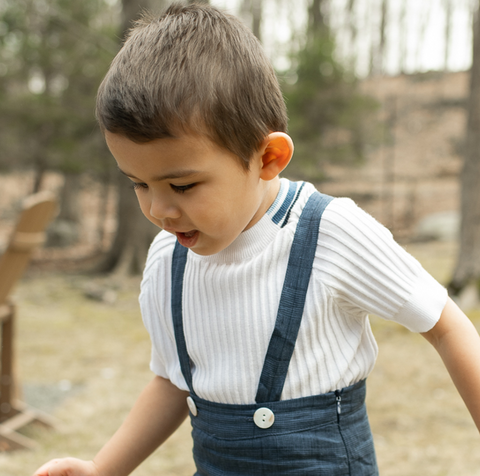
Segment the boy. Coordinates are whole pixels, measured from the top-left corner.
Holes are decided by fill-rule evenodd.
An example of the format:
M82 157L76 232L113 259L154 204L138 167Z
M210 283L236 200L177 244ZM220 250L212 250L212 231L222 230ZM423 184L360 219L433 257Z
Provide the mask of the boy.
M315 191L312 185L278 178L292 157L293 145L288 135L284 103L275 75L255 38L239 21L208 6L171 6L159 20L143 20L133 30L99 89L96 112L108 145L121 171L132 180L142 211L148 219L163 229L152 244L144 273L140 300L144 321L152 340L152 382L145 388L123 425L91 462L70 458L51 461L38 470L35 476L127 476L175 430L190 411L197 475L334 475L372 476L378 473L365 407L365 380L374 365L377 349L368 321L367 313L375 313L423 334L439 351L476 423L480 427L480 338L471 323L420 265L393 241L388 231L346 199L333 199Z

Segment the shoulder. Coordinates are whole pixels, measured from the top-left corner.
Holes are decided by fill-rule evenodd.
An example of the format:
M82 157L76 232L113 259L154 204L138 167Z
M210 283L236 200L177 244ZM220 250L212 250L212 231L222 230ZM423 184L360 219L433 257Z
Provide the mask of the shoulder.
M159 269L170 268L172 256L176 240L175 236L167 232L162 230L155 238L150 246L147 257L143 275L142 287L153 275L157 274Z
M348 198L334 198L327 207L322 217L320 228L320 233L328 235L335 235L339 237L343 234L343 239L357 241L372 240L381 242L388 241L392 241L393 237L390 231L373 217L361 208L352 200Z
M155 238L150 247L147 258L140 289L139 301L144 323L148 331L152 332L153 323L159 316L165 314L164 304L169 302L168 294L170 291L171 269L172 257L176 237L162 230Z
M376 314L381 317L395 321L416 332L428 330L437 319L445 300L445 289L423 269L420 263L395 241L390 231L369 214L357 206L351 199L337 198L330 202L322 217L314 262L314 276L318 282L328 287L337 302L344 310L359 311Z
M330 197L318 191L313 184L306 182L300 182L298 198L291 212L290 221L296 225L308 201L314 193L320 193L324 197L330 200L324 209L320 224L320 234L332 235L330 234L344 235L344 239L353 238L359 239L363 236L368 236L370 240L375 238L378 234L378 239L387 240L393 240L391 232L365 211L356 205L354 201L349 198L342 198Z
M416 261L411 259L400 245L396 243L390 231L373 217L358 206L350 198L334 198L326 208L321 219L317 248L317 256L324 261L334 261L337 266L348 267L354 265L359 269L364 270L368 268L386 271L385 264L390 263L392 273L394 268L402 269L406 272L413 272L419 265Z

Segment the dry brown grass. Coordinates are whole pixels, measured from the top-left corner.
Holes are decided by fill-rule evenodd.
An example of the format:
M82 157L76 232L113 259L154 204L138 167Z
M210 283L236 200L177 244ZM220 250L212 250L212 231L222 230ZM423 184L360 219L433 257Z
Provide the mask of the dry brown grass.
M49 410L60 420L57 431L31 426L25 432L40 444L38 450L0 454L0 476L30 476L35 469L50 458L68 455L89 459L119 425L143 386L151 377L148 367L150 343L142 324L137 301L139 279L116 281L112 279L33 273L21 283L17 293L19 308L18 342L19 372L25 389L46 388L58 389L60 382L67 389L69 381L72 389L64 400ZM380 347L380 357L369 382L368 405L382 476L435 476L480 475L479 435L448 377L438 356L422 338L373 317L373 325ZM135 476L185 476L193 474L189 423L187 421L176 434L135 472ZM440 281L446 281L455 255L455 248L449 244L422 244L408 247ZM119 297L113 305L86 299L82 289L93 281L97 285L115 289ZM475 324L480 324L480 313L471 313Z

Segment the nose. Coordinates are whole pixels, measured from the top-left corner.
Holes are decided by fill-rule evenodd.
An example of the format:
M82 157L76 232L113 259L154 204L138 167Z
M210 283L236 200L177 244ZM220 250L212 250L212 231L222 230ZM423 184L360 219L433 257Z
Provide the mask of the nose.
M179 208L175 203L162 197L156 196L152 198L150 205L150 215L157 220L174 219L180 218L181 212Z

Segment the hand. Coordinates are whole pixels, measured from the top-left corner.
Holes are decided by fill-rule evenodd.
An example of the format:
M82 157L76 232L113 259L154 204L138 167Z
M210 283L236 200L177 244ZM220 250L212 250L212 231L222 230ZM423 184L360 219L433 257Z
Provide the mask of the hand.
M97 467L93 461L85 461L74 458L65 458L61 459L54 459L45 464L36 471L33 476L100 476Z

